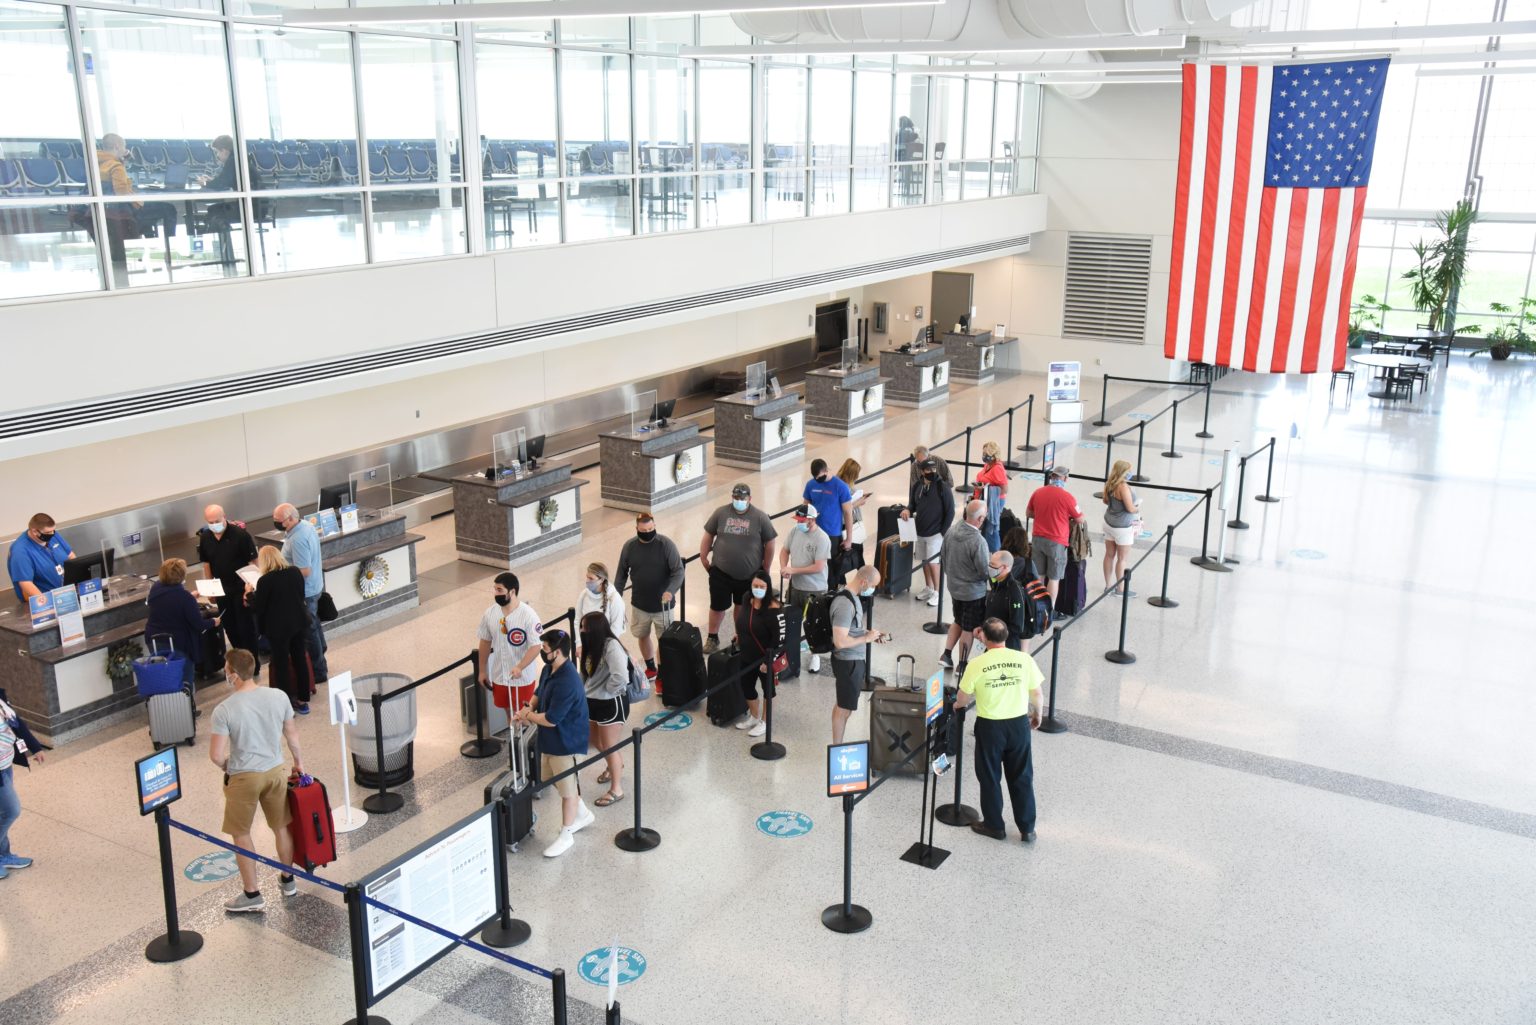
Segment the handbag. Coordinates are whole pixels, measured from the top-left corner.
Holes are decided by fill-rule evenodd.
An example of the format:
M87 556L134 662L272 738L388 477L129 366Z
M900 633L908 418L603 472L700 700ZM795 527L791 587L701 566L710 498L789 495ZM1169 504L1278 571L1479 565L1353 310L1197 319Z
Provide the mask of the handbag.
M145 698L161 694L173 693L182 689L186 656L176 651L172 644L163 655L159 652L157 644L160 635L149 638L151 653L132 661L132 672L139 695Z
M322 623L331 622L338 618L339 613L334 601L328 591L322 591L317 600L317 616Z
M648 700L652 695L648 680L643 673L637 670L632 658L628 658L628 681L625 694L626 699L632 704Z

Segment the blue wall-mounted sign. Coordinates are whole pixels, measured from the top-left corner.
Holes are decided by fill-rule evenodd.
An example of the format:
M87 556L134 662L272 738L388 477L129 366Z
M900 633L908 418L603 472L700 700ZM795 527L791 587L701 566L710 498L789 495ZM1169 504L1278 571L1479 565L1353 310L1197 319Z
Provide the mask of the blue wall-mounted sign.
M813 827L812 819L803 813L786 810L777 810L760 815L756 821L756 826L759 831L769 836L779 838L793 838L802 836L810 832Z

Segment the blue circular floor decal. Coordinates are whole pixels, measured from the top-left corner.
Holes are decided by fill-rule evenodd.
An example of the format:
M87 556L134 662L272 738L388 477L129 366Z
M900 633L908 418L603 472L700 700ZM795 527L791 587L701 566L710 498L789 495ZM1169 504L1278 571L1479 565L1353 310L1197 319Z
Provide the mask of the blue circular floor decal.
M1207 460L1208 464L1213 465L1222 465L1224 459L1218 458L1212 458Z
M1127 415L1130 419L1146 421L1152 419L1152 414L1150 414L1139 412L1134 412Z
M238 867L234 854L228 851L218 850L200 856L187 864L184 870L185 877L192 882L205 883L217 883L238 875Z
M1100 442L1084 441L1076 442L1078 448L1087 449L1101 449L1105 446Z
M756 819L756 826L759 831L769 836L780 838L792 838L802 836L810 832L813 827L812 819L803 813L785 810L767 812Z
M1324 552L1312 549L1293 549L1290 553L1298 559L1317 560L1327 558Z
M605 946L590 951L582 957L578 967L578 972L583 980L598 986L607 986L615 948ZM644 974L648 963L644 955L631 948L620 946L617 950L617 985L626 985L637 980Z
M680 713L657 728L662 731L676 731L688 728L693 721L690 715L686 713ZM644 724L649 725L662 719L668 713L660 711L649 714L645 719Z
M1147 530L1143 530L1138 533L1137 538L1139 540L1144 540L1152 538L1154 536L1153 532Z
M1191 503L1197 501L1199 496L1178 492L1173 492L1168 495L1169 501Z

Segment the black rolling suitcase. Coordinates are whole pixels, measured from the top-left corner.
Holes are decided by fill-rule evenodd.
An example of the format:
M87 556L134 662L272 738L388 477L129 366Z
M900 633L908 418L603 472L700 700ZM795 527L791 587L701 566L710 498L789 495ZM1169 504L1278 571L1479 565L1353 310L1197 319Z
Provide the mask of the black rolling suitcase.
M889 599L910 590L915 548L911 543L901 543L897 537L890 537L881 541L877 552L876 567L882 577L878 592Z
M706 671L703 653L702 637L698 628L688 622L674 621L663 633L659 643L658 679L664 706L679 707L695 704L705 687Z
M1058 615L1074 616L1080 613L1086 605L1087 595L1085 565L1084 561L1077 561L1069 558L1063 578L1060 582L1055 610Z
M534 786L537 781L536 728L531 725L523 728L513 727L509 733L509 769L500 774L487 785L484 792L485 804L497 804L496 814L501 820L503 838L508 850L517 851L521 842L529 836L533 830L537 817L533 808Z
M711 722L717 726L731 725L749 711L739 682L736 678L739 669L740 661L735 650L721 650L710 655L708 661L708 686L713 691L707 700L706 711ZM713 689L728 680L732 681L717 690Z
M223 629L218 627L203 632L200 639L200 655L196 668L197 679L210 680L222 675L227 650Z
M897 766L909 753L922 749L925 736L925 694L908 688L877 688L870 696L870 731L871 765L874 771L884 774L919 775L924 771L923 758L919 753L903 766Z
M793 609L785 605L783 609L785 629L785 644L788 667L778 676L779 682L800 676L803 635L803 619L799 609Z
M904 507L900 505L881 506L877 512L877 534L875 539L878 543L886 538L897 536L898 532L897 524L900 518L900 514Z

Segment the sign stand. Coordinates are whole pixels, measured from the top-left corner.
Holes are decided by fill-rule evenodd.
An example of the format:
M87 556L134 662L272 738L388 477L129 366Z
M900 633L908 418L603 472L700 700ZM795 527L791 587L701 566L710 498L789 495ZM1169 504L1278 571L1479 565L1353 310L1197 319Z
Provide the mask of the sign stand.
M949 856L950 852L933 845L933 826L936 819L936 809L938 793L937 778L931 756L932 741L936 731L934 727L943 711L943 673L936 673L927 681L925 701L925 732L922 768L924 780L919 838L901 857L902 861L936 870ZM930 774L935 776L933 786L928 785ZM947 768L947 758L941 753L944 763Z
M1047 423L1082 423L1084 416L1084 407L1080 399L1081 361L1048 362L1047 383Z
M343 792L343 802L332 810L334 832L339 833L351 832L365 825L368 820L368 812L352 807L350 791L350 762L347 739L347 726L357 722L357 706L350 671L335 675L330 682L329 703L331 723L338 727L341 749Z

